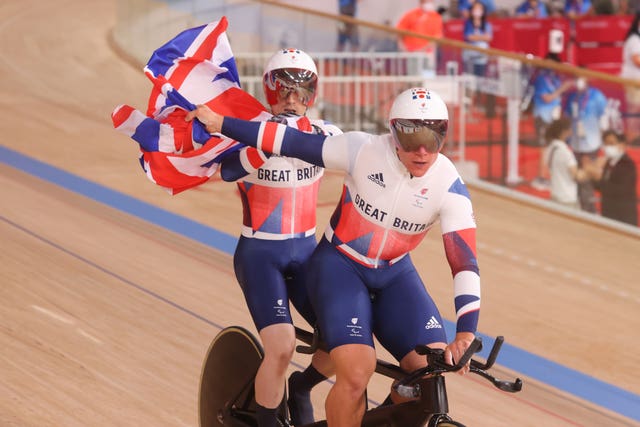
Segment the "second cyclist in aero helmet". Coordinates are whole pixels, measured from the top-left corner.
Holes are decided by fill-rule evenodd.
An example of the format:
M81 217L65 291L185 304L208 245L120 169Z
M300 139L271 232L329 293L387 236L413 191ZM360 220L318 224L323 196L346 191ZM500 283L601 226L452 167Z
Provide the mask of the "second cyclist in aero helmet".
M405 151L416 151L422 146L430 153L436 153L440 151L445 139L448 127L448 113L447 106L439 95L424 88L411 88L397 96L390 110L389 117L389 127L397 146Z
M268 60L263 77L263 88L267 103L273 108L280 102L295 94L298 101L303 106L302 111L295 111L296 114L304 115L307 109L313 105L316 95L318 76L316 65L311 57L300 49L289 48L279 50ZM283 113L278 111L271 111L275 114Z

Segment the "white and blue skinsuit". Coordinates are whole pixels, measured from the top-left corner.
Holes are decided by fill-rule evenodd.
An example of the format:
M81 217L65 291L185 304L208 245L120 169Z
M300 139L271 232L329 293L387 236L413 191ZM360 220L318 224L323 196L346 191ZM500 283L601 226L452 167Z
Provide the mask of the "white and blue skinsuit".
M480 282L475 243L476 227L471 201L466 187L454 166L445 156L441 154L423 177L413 177L398 159L394 140L390 134L378 136L359 132L353 132L332 136L306 134L278 123L246 121L225 117L222 128L224 135L263 151L299 158L314 165L346 172L342 196L321 241L310 258L308 269L309 295L318 319L320 331L330 350L340 345L356 343L373 346L373 335L399 361L418 344L447 342L440 314L410 259L409 252L417 246L436 223L440 223L446 256L453 275L457 332L476 332L480 305Z

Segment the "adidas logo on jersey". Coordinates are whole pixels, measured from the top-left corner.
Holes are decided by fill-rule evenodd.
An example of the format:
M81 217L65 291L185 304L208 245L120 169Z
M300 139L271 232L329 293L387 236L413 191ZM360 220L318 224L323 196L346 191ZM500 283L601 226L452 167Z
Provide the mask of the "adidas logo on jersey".
M368 178L370 180L384 188L386 188L386 186L384 182L383 175L382 173L375 173L369 175Z
M425 326L425 329L429 329L442 328L442 326L434 316L430 316L432 317L430 318Z

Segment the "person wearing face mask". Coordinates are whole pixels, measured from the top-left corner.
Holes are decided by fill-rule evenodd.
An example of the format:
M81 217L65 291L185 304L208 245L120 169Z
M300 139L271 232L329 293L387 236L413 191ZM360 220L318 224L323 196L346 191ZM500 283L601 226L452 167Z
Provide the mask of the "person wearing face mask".
M601 192L601 215L605 217L636 226L638 225L637 189L637 170L634 162L626 151L626 140L624 136L609 129L603 133L603 144L602 148L604 156L599 159L589 171L592 179L594 180L596 189Z
M602 132L607 125L603 121L607 104L607 100L605 96L599 89L589 86L587 78L581 77L576 80L575 89L568 91L563 113L572 119L572 134L570 140L570 144L572 148L580 166L584 167L587 162L595 160L602 143ZM579 184L578 192L581 209L587 212L596 213L595 196L592 181L586 181Z
M416 33L435 38L443 38L443 20L441 15L436 11L436 7L433 0L420 0L419 6L406 12L400 19L396 25L397 29ZM424 52L428 61L427 67L433 70L436 64L437 49L433 42L425 38L416 37L408 35L401 35L399 41L399 47L406 52Z
M425 88L416 87L405 90L396 97L389 112L389 132L381 135L353 132L332 136L304 133L278 123L250 122L219 115L203 104L189 114L187 120L198 118L210 133L221 133L239 142L281 155L294 156L321 167L339 170L345 173L342 194L322 239L310 259L307 287L318 321L318 327L335 366L336 380L325 401L328 427L359 427L365 411L365 391L376 365L374 338L398 360L403 371L410 372L425 366L427 360L414 351L417 343L443 349L446 363L451 364L460 358L473 340L477 329L481 302L479 269L476 254L476 223L469 191L452 162L441 153L448 129L448 108L439 95ZM438 307L428 292L409 254L437 224L442 236L444 250L452 275L454 302L456 313L456 334L448 340ZM469 372L469 365L458 371L462 374ZM399 401L393 392L390 400Z

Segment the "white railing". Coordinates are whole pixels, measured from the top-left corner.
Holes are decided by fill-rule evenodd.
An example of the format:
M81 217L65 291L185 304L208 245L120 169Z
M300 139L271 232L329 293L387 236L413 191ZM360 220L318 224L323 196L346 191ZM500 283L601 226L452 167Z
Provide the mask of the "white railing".
M345 131L354 130L375 133L387 132L387 115L392 102L397 94L411 86L422 86L433 90L443 97L449 107L450 117L450 129L446 151L447 156L460 163L465 163L466 118L469 99L464 94L470 90L476 90L507 98L507 116L509 132L507 149L508 161L506 181L515 184L519 179L518 167L519 145L518 125L520 118L521 91L519 85L519 68L512 62L498 66L494 77L480 79L468 74L458 74L458 62L452 61L445 65L445 74L438 74L431 64L431 58L423 53L404 53L396 52L316 53L308 52L315 58L318 68L318 96L315 105L308 115L313 118L320 118L330 121ZM263 67L271 53L241 53L236 56L243 89L264 103L262 84Z
M386 115L391 102L397 94L408 87L422 85L426 75L433 74L424 62L425 56L421 54L411 53L314 53L309 52L315 60L318 68L319 80L316 103L310 115L328 120L346 130L380 131L381 126L386 128ZM243 88L259 100L264 101L262 86L262 80L264 65L272 52L267 53L236 53L236 59Z

